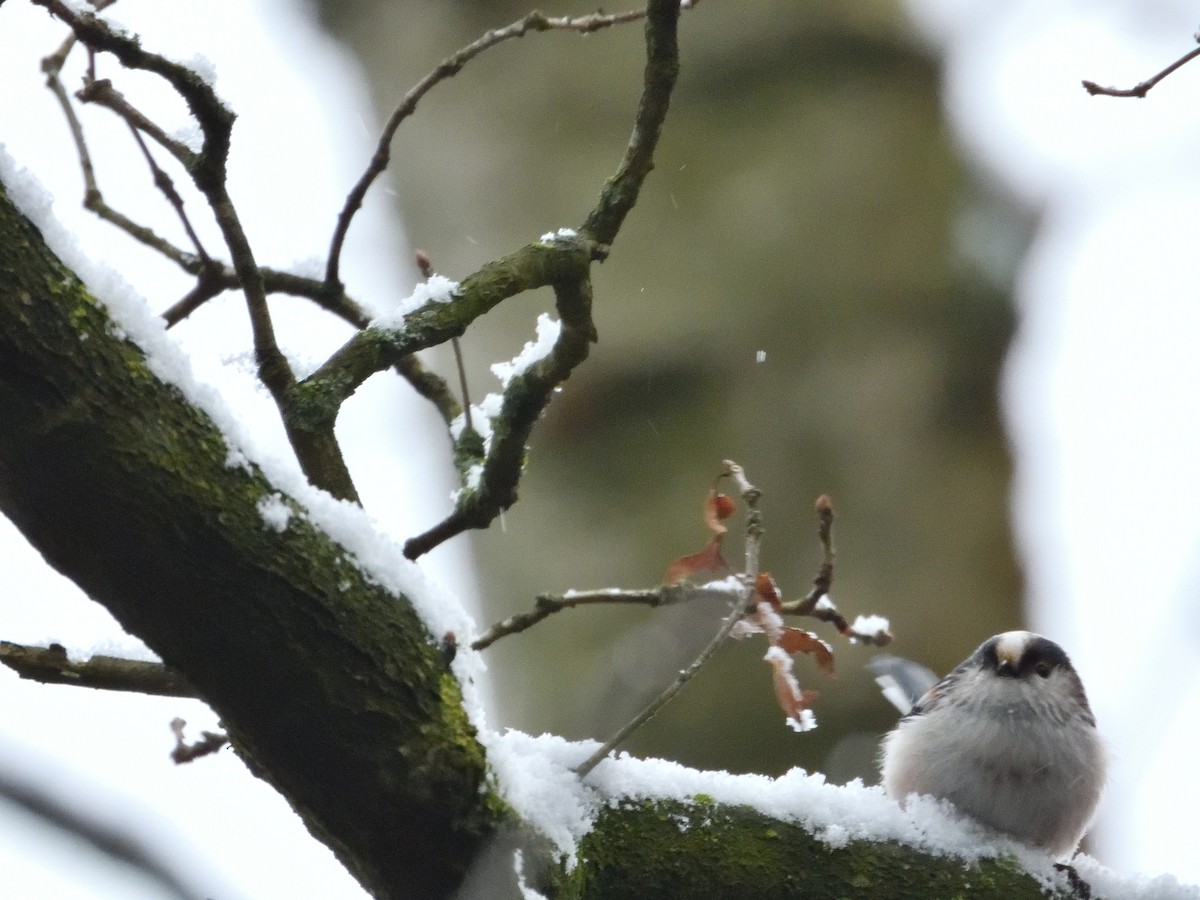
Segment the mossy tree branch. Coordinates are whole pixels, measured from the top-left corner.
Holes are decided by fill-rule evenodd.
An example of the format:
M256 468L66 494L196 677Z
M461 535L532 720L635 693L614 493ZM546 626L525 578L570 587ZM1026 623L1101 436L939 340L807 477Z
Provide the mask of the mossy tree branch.
M484 761L437 640L426 632L408 601L369 581L332 541L301 516L293 516L284 534L265 527L255 505L273 490L261 475L225 465L228 449L214 424L153 375L137 347L117 337L107 314L58 260L0 189L0 421L0 508L52 566L72 580L184 677L217 712L235 748L253 770L283 793L315 836L330 846L353 875L380 897L442 897L452 890L497 822L499 805L484 786Z
M750 896L758 900L916 900L967 897L977 900L1036 900L1072 896L1069 890L1048 893L1043 885L1009 858L985 859L971 865L953 857L936 856L894 843L855 841L839 848L826 845L799 825L774 819L747 807L730 807L698 797L695 802L663 801L628 801L602 810L594 830L581 841L578 866L569 873L562 869L544 873L543 889L558 900L596 900L637 896L668 900L741 900Z

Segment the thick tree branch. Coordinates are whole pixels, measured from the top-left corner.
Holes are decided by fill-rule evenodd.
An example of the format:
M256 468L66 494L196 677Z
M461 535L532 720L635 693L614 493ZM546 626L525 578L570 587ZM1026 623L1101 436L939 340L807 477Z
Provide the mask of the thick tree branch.
M746 807L725 806L700 797L688 802L631 800L602 807L597 824L581 843L577 866L569 874L561 870L548 875L542 889L557 900L608 900L625 897L653 897L657 900L745 900L791 900L821 898L844 900L916 900L968 896L976 900L1041 900L1076 896L1064 882L1050 890L1010 858L984 859L974 863L927 853L894 843L851 841L840 847L824 843L798 823L772 818Z
M229 448L212 423L153 375L137 347L118 338L102 307L43 245L40 234L17 212L0 189L0 421L0 508L41 554L184 677L218 714L236 750L253 770L283 793L314 835L330 846L353 875L379 897L443 897L452 891L496 822L500 805L485 786L484 758L438 643L424 628L408 601L365 577L346 552L299 515L280 533L264 526L256 504L274 490L259 474L225 464Z

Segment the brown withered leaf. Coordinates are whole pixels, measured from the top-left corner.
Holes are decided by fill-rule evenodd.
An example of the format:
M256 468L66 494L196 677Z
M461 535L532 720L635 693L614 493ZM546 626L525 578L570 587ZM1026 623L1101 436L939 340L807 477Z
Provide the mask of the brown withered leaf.
M789 654L802 653L809 654L824 674L832 678L836 674L834 655L831 646L811 632L790 626L784 626L781 630L778 639L772 643Z
M676 559L669 566L664 577L664 584L672 584L700 573L729 573L731 569L721 554L720 540L718 535L700 552Z
M794 728L801 731L815 727L815 721L810 713L805 717L804 712L811 710L819 692L801 689L792 672L792 659L787 655L772 648L764 658L771 665L774 690L778 704L792 723Z
M781 601L778 586L769 572L760 572L756 578L755 585L756 594L764 601L768 603L775 612L779 612Z
M729 529L721 522L732 514L734 507L732 499L725 495L710 489L704 505L704 520L712 535L710 542L700 552L678 558L670 564L664 577L664 583L671 584L701 573L728 574L731 570L721 554L721 544Z

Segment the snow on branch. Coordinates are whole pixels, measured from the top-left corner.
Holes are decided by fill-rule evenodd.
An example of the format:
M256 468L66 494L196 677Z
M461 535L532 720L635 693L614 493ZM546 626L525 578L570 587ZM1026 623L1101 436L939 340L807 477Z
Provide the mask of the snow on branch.
M248 308L258 377L273 398L296 458L308 481L339 499L360 502L333 428L343 403L371 374L391 368L400 373L419 394L432 402L449 428L461 414L468 425L451 438L462 485L450 514L405 545L412 560L466 529L485 527L516 500L528 439L550 398L587 355L596 333L591 316L590 264L604 259L649 170L678 69L676 27L681 5L677 0L652 0L645 10L553 18L536 10L505 27L492 30L450 56L411 89L390 117L366 170L349 193L337 221L321 280L260 267L225 185L233 114L214 91L209 76L144 48L138 39L98 15L107 2L87 8L62 0L34 0L71 28L74 36L42 62L51 88L64 112L84 175L86 207L195 277L195 285L163 315L171 327L226 290L241 290ZM597 204L579 229L561 228L539 241L488 264L458 284L427 273L400 316L372 321L344 291L339 274L341 252L351 223L368 190L390 163L390 144L397 129L427 92L487 49L530 32L557 30L583 34L644 19L647 62L642 93L623 160L600 192ZM472 427L469 397L456 398L444 379L424 369L414 353L450 341L462 365L457 339L478 317L509 297L546 285L554 289L559 325L557 335L546 329L531 355L505 374L506 385L487 441ZM74 43L82 43L90 54L78 100L107 108L127 125L157 187L174 210L192 246L186 250L115 210L102 196L81 125L59 75ZM306 298L359 328L357 334L305 379L298 378L277 342L266 296L277 293ZM111 54L125 67L158 75L186 102L202 136L198 149L171 135L134 106L110 79L97 77L96 62L100 54ZM202 245L172 179L155 158L150 143L165 149L204 197L223 238L229 264Z
M0 640L0 662L22 678L49 684L60 684L104 690L141 693L160 696L193 698L198 696L197 692L180 673L160 663L101 655L94 655L84 661L73 661L63 646L53 643L46 647L27 646Z

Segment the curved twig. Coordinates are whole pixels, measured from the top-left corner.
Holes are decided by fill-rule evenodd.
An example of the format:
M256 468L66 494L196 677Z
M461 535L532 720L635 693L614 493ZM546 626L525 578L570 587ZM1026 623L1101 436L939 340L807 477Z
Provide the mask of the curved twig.
M382 131L374 153L365 170L347 196L333 235L326 270L326 283L339 284L340 255L351 223L373 183L389 164L391 143L401 123L413 113L421 99L437 84L457 74L468 62L488 49L508 40L522 37L530 31L566 30L587 33L642 18L647 14L642 10L613 14L597 13L585 16L551 18L536 9L508 26L491 30L445 59L410 90L390 116Z

